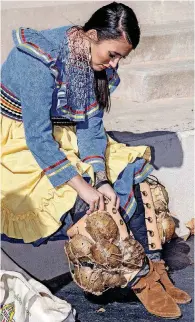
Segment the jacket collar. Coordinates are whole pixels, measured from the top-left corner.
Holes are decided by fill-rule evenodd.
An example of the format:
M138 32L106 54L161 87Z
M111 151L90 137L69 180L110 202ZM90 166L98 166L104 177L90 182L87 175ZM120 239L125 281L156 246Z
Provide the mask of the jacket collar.
M71 46L70 35L75 32L76 33L75 27L68 29L65 33L63 42L56 49L56 44L47 39L41 32L28 28L21 28L13 31L13 37L16 47L25 52L38 59L48 66L51 72L54 76L57 90L57 109L59 113L69 117L70 119L75 121L80 120L85 120L86 116L90 117L98 113L99 108L95 98L94 87L94 74L86 60L85 60L84 65L75 63L77 59L71 64L72 55L74 50ZM106 70L109 81L109 86L111 92L117 87L120 81L117 73L114 70L110 69ZM86 64L88 64L87 68L83 68Z

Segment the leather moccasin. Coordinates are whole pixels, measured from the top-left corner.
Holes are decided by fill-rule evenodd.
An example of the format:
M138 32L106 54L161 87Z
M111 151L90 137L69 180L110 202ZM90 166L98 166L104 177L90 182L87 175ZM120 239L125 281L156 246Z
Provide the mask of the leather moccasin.
M169 277L165 266L165 262L162 260L158 262L153 262L154 269L160 276L160 281L167 293L174 299L177 304L186 304L190 302L192 300L188 293L174 286Z
M132 288L136 295L145 307L147 311L159 317L174 319L178 318L182 315L179 307L171 296L167 293L163 287L160 282L160 275L156 271L152 262L149 261L150 266L150 270L148 274L140 279Z

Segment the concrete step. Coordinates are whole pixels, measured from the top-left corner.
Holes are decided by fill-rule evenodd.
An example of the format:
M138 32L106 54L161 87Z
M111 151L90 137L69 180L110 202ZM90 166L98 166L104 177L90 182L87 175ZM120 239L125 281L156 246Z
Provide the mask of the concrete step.
M87 21L94 11L104 5L110 3L110 1L32 1L2 1L1 6L2 29L1 50L2 61L4 61L9 51L13 45L11 34L12 30L21 26L28 27L40 30L41 29L54 28L60 26L67 25L71 23L82 25ZM140 25L143 31L146 25L167 24L171 22L179 22L179 24L184 21L193 21L194 17L193 1L125 1L125 4L131 7L135 11Z
M33 10L35 15L42 7L46 12L44 16L47 18L47 14L54 12L55 15L57 10L60 15L59 17L54 16L54 24L58 23L58 18L63 15L68 18L70 22L82 24L99 8L110 3L110 1L96 1L92 0L88 1L35 1L30 0L28 1L2 1L2 9L21 9L25 8ZM135 11L140 24L160 24L175 21L179 22L184 21L193 20L193 9L194 11L193 1L125 1L124 3Z
M114 98L124 98L129 99L133 101L140 102L146 102L152 100L164 98L173 98L186 97L193 96L194 66L193 57L188 59L164 60L160 61L150 62L131 65L120 66L119 73L121 80L120 84L113 94Z
M104 118L104 125L107 131L123 131L132 132L138 134L144 133L148 131L170 131L175 132L180 131L189 131L194 129L194 118L193 120L194 101L193 97L187 98L171 99L161 99L148 102L144 103L139 103L124 99L116 99L112 97L111 100L111 109L109 113L105 113Z
M179 57L185 58L193 56L194 48L194 26L193 21L188 21L186 22L172 23L161 25L141 25L141 37L140 42L138 46L125 60L121 60L122 65L132 64L140 62L144 62L156 60L171 59Z

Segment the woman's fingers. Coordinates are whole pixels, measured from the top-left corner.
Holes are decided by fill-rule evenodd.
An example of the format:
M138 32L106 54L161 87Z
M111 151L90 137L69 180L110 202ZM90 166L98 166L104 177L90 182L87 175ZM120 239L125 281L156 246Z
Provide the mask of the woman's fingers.
M112 202L115 206L118 211L120 204L120 199L116 194L112 194L111 196L111 200Z
M102 194L100 195L99 204L99 210L102 211L105 209L104 198Z
M90 207L86 213L88 214L92 214L90 213L94 212L94 203L92 203L89 205Z
M111 201L114 206L116 206L117 197L116 194L113 193L110 197Z
M116 208L118 210L120 206L120 199L117 195Z
M89 214L95 211L99 210L103 211L101 210L104 210L105 206L104 208L104 199L102 194L99 194L99 198L98 198L90 203L89 205L90 207L88 211L85 213Z

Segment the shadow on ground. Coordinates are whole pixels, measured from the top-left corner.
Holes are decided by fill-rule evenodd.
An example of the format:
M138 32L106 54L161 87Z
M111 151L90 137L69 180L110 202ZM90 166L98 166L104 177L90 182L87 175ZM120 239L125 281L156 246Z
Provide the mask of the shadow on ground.
M127 289L119 289L109 290L99 297L84 293L78 286L73 283L69 273L67 273L44 283L55 293L55 295L68 301L75 307L78 314L78 321L83 322L117 322L121 321L126 322L135 322L133 321L146 322L148 321L153 322L161 321L167 322L171 320L158 318L146 312L143 306L131 291ZM186 242L179 238L173 240L168 244L164 248L163 254L170 271L170 276L177 286L186 291L192 296L194 292L193 270L194 238L192 237ZM187 305L181 305L181 309L184 315L178 320L184 322L192 322L194 319L193 302ZM104 308L106 312L97 312L100 308Z
M179 168L183 165L184 154L181 142L176 132L168 131L156 131L141 133L126 132L122 131L123 132L115 131L109 131L108 134L111 138L118 142L126 144L130 146L145 145L150 146L151 150L151 158L152 156L151 162L156 170L158 170L163 167L166 168ZM175 144L171 144L172 141Z

